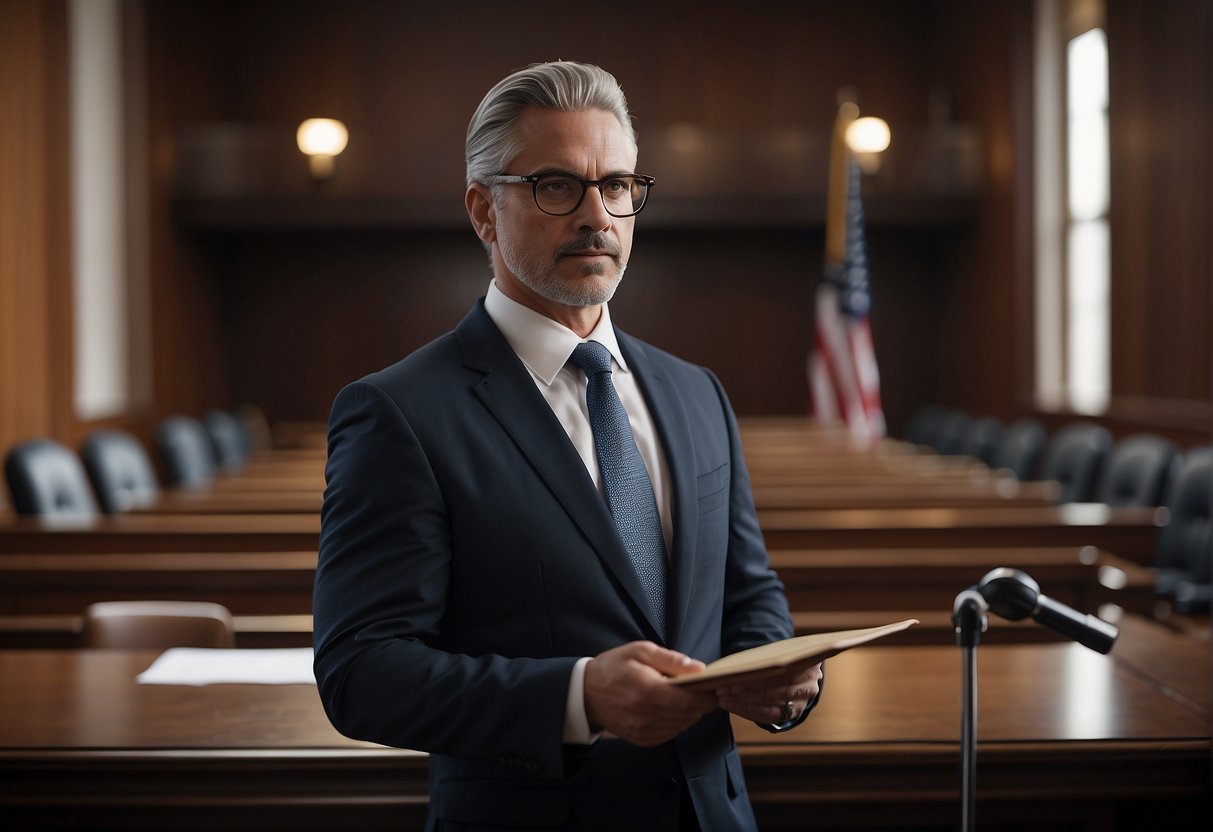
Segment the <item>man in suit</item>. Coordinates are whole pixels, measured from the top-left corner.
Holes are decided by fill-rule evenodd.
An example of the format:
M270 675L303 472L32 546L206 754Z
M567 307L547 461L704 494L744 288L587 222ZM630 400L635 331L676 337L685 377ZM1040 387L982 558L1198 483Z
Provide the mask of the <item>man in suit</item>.
M670 681L724 655L792 635L783 586L770 568L756 517L734 416L716 377L613 328L607 304L625 272L635 220L652 180L634 172L638 149L624 97L613 76L594 66L558 61L521 70L495 85L478 108L467 132L467 214L490 256L494 281L457 328L394 365L345 387L333 404L315 605L316 677L333 725L351 737L430 752L430 829L508 828L753 830L755 825L731 731L729 712L781 731L802 721L819 694L821 665L799 666L778 680L695 693Z

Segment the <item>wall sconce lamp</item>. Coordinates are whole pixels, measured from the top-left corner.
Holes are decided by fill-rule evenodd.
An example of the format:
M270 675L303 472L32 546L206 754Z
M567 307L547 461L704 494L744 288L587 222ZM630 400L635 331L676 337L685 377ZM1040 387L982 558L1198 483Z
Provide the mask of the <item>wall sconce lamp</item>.
M869 174L877 172L880 166L880 154L888 148L891 142L891 132L888 124L885 120L875 117L860 117L851 122L847 127L845 136L848 147L853 152L862 171Z
M345 149L348 141L348 131L345 125L339 120L324 118L310 118L300 124L297 131L297 143L300 150L308 156L309 169L315 180L322 181L329 179L333 175L335 157Z

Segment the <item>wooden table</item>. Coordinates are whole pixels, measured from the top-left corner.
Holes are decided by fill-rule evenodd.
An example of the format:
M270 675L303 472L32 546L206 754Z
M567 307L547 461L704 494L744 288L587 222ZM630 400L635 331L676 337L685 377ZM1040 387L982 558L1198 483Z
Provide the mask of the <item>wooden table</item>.
M1064 546L1092 545L1146 565L1151 562L1159 526L1166 515L1151 509L1113 509L1097 504L987 508L909 508L821 510L760 510L759 521L771 549L822 549L907 547ZM320 519L316 513L291 514L143 514L64 522L8 517L0 519L0 553L97 552L315 550L318 546Z
M1159 528L1166 520L1165 509L1133 508L1113 508L1100 504L1069 504L1057 506L1013 506L994 508L906 508L830 510L759 510L759 521L769 549L801 549L969 547L1093 546L1147 566L1153 561Z
M321 519L318 514L181 514L138 514L59 522L30 517L0 519L0 556L9 553L77 553L268 551L317 551Z
M772 550L772 562L784 583L792 610L800 612L901 609L917 615L934 610L950 611L955 595L998 565L1024 569L1038 581L1047 595L1084 611L1096 612L1101 604L1113 603L1128 611L1150 612L1155 600L1153 573L1144 567L1091 548L1063 547L1031 547L1027 548L935 549ZM211 552L49 553L7 553L0 556L0 615L77 614L94 601L152 598L222 602L237 615L309 614L317 557L314 551Z
M215 490L202 488L191 491L177 491L165 492L153 503L133 509L134 514L308 514L319 515L323 504L323 489L311 490L296 489L279 491L235 490Z
M930 507L997 507L1013 505L1056 505L1055 486L1041 483L1017 483L1012 480L992 480L981 483L893 483L882 481L859 483L755 485L752 491L756 505L762 509L803 509ZM229 487L164 492L156 502L132 510L144 514L319 513L323 502L323 488L257 491L253 486Z
M1057 488L1055 483L1020 483L1014 480L1001 478L970 482L896 482L880 481L868 483L838 482L811 484L766 484L756 481L751 488L758 509L827 509L850 508L945 507L995 507L1013 505L1057 505Z
M0 555L0 614L80 614L87 605L98 601L152 599L209 601L223 604L237 614L291 614L310 613L317 554L313 551L74 553L11 553Z
M998 566L1024 570L1037 581L1045 595L1086 612L1096 613L1101 604L1113 604L1132 612L1150 613L1156 600L1154 572L1141 565L1091 547L960 547L931 549L918 548L770 550L772 564L782 580L793 611L896 609L920 611L951 610L955 596Z
M0 656L0 813L9 828L94 828L102 821L140 829L417 829L423 820L426 786L425 755L349 741L330 728L312 686L218 685L198 688L139 686L132 681L154 656L116 651L1 651ZM1208 665L1167 641L1180 636L1141 621L1125 630L1111 656L1101 656L1071 644L984 646L979 650L978 817L1013 827L1092 828L1115 821L1120 829L1150 829L1162 804L1172 828L1189 828L1209 802L1210 768ZM925 829L954 829L958 802L961 652L956 648L870 646L830 659L824 701L808 723L796 731L773 736L740 721L735 724L751 794L763 829L886 828L914 823ZM1173 663L1143 660L1160 649L1184 653Z

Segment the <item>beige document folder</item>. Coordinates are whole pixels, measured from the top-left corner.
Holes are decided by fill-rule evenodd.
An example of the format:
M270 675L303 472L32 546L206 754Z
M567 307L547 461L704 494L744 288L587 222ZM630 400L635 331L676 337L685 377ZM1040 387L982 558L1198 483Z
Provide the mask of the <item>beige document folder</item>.
M702 671L673 678L669 682L698 691L712 691L729 684L758 682L768 678L776 678L791 666L802 663L815 663L847 650L906 629L918 623L918 619L909 619L878 627L805 635L763 645L724 657L710 664Z

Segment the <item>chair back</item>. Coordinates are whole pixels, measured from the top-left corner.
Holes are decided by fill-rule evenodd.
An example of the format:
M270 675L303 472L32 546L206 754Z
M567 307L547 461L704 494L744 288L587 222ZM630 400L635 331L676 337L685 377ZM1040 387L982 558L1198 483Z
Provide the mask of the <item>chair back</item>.
M159 495L158 482L150 459L142 444L130 434L117 429L104 429L90 433L81 446L81 457L103 511L110 515L153 504Z
M233 619L229 610L220 604L194 601L112 601L92 604L86 609L83 620L83 645L90 648L163 650L172 647L232 648L235 644Z
M952 411L942 419L932 445L938 453L948 455L956 455L963 453L961 449L965 438L973 422L973 418L963 411Z
M18 514L60 518L94 516L98 510L85 470L80 460L72 450L56 441L44 437L22 443L10 449L5 460L5 475L14 509Z
M1167 487L1177 474L1181 464L1180 452L1175 444L1161 437L1147 434L1139 434L1123 438L1115 444L1108 455L1099 484L1096 500L1114 506L1159 506L1165 502Z
M1190 581L1206 584L1210 582L1210 560L1213 556L1213 505L1213 447L1190 450L1184 457L1181 467L1170 487L1167 503L1169 519L1159 532L1154 565L1163 570L1175 569L1184 572Z
M216 465L214 453L207 433L200 422L187 416L173 416L157 426L155 442L166 481L169 485L188 488L205 485L213 479Z
M904 439L916 445L934 447L935 439L942 421L948 413L947 409L937 404L927 404L916 410L907 423L904 433Z
M203 416L203 424L212 447L215 460L220 468L229 472L235 471L243 466L251 450L251 440L241 422L233 414L220 410L210 410Z
M995 467L995 459L1004 431L1003 425L996 419L987 417L972 420L961 439L959 450L961 454L980 460L989 467Z
M246 403L239 406L234 414L241 423L248 441L248 455L269 450L273 447L272 431L268 420L262 408L255 404Z
M1034 420L1022 419L1015 422L1005 429L994 454L994 468L1010 471L1017 480L1026 481L1034 478L1040 457L1044 447L1046 436L1043 426Z
M1057 481L1060 486L1059 503L1084 502L1092 499L1105 457L1111 445L1111 435L1104 427L1091 422L1075 422L1061 429L1047 442L1041 467L1040 479Z

